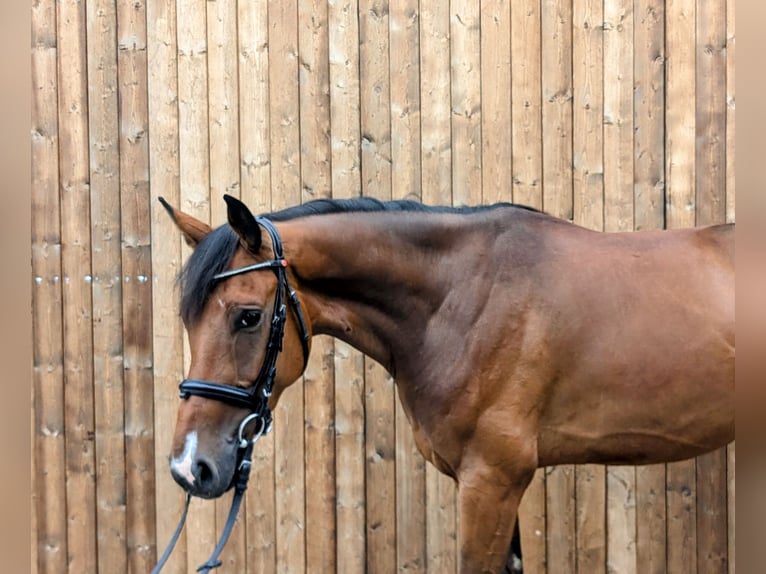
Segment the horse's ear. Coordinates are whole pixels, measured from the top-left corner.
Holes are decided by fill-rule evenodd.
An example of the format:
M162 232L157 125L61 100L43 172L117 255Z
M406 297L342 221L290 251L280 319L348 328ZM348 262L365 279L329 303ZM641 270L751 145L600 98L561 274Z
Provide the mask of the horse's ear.
M235 197L228 195L224 195L224 199L227 204L227 211L228 223L239 237L242 244L250 253L257 254L260 249L262 240L261 235L261 230L254 216L246 205Z
M211 227L205 223L193 217L173 208L163 197L158 197L160 202L169 214L182 233L186 243L192 247L196 247L199 242L211 231Z

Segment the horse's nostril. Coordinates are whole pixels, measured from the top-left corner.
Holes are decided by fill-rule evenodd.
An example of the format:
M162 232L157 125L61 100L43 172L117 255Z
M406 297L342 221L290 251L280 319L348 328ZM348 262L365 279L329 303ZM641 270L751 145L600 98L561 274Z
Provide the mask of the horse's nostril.
M206 461L202 460L197 462L197 473L196 471L197 478L201 485L205 485L209 483L213 478L213 472L210 465Z

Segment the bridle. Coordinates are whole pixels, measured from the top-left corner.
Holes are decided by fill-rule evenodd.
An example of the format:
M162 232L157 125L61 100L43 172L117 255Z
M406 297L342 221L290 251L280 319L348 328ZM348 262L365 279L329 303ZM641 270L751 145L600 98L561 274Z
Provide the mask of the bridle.
M275 259L222 272L214 276L214 280L221 281L231 277L255 271L270 269L276 274L278 283L274 302L270 332L264 361L258 376L248 390L228 385L196 379L186 379L179 385L181 399L187 399L193 395L220 401L237 407L249 410L266 423L266 433L270 429L272 418L268 403L272 390L276 373L276 363L278 355L281 350L286 320L286 311L285 296L289 300L298 324L303 351L304 370L309 358L309 336L300 303L294 290L290 287L286 271L287 263L283 256L283 249L281 239L275 226L268 219L256 218L257 223L266 229L271 237Z
M309 358L309 343L310 337L300 303L295 292L290 286L286 270L288 263L284 258L281 238L275 226L268 219L256 217L256 222L268 232L271 239L274 259L225 271L214 275L214 281L222 281L231 277L255 271L272 269L277 277L277 285L273 308L270 331L264 361L257 377L249 389L198 379L186 379L179 385L180 397L185 400L193 396L215 400L250 411L238 426L238 443L236 467L231 485L235 490L229 515L220 539L208 561L196 570L205 573L223 564L218 557L228 539L234 524L249 477L253 447L259 438L270 431L272 426L272 414L268 404L275 380L277 358L282 349L287 312L285 300L289 301L299 329L305 369ZM192 495L187 493L185 505L179 524L165 551L151 574L159 573L170 555L183 528ZM245 438L247 427L254 421L259 424L253 438Z

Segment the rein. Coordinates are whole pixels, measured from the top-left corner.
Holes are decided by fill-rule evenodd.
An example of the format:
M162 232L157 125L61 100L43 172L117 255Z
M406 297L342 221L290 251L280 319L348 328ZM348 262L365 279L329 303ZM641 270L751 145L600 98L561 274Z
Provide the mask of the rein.
M193 395L222 402L251 412L239 424L238 435L237 463L231 486L235 489L229 514L220 539L208 561L197 568L198 572L206 573L222 565L218 558L232 531L247 485L251 468L251 458L254 445L261 436L270 432L272 425L272 414L267 402L271 395L276 375L276 361L282 348L286 318L286 297L289 301L299 327L305 368L308 362L310 337L299 301L294 290L290 287L286 271L288 262L284 259L282 241L276 228L268 219L256 218L256 222L267 230L271 238L274 255L273 260L225 271L214 276L214 280L219 281L238 275L254 271L270 269L276 274L278 283L274 303L270 332L264 361L258 376L248 390L229 385L197 379L185 379L179 386L180 398L187 399ZM179 523L166 549L151 574L158 574L172 552L184 526L192 494L187 493L184 509ZM253 421L260 421L260 426L252 439L244 438L246 428Z

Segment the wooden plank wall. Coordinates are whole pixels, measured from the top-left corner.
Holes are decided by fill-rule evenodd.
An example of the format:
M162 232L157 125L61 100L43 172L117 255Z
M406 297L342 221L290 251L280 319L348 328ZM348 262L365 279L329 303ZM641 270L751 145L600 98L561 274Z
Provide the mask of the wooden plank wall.
M157 195L215 225L224 222L223 193L238 195L260 213L321 197L415 198L431 204L472 204L512 201L532 205L590 228L614 231L685 227L734 220L734 0L455 0L449 3L432 0L267 0L35 0L32 5L33 149L34 501L33 572L147 572L167 542L182 509L183 495L169 477L166 459L177 406L176 387L189 363L174 280L189 251L158 204ZM318 337L304 380L285 394L276 413L275 432L259 443L245 509L223 556L225 572L456 572L458 522L454 486L419 457L390 377L376 364L341 342ZM734 445L692 461L644 467L565 466L539 470L523 502L521 519L527 573L734 573ZM195 503L168 572L193 572L212 550L228 510L229 500Z

